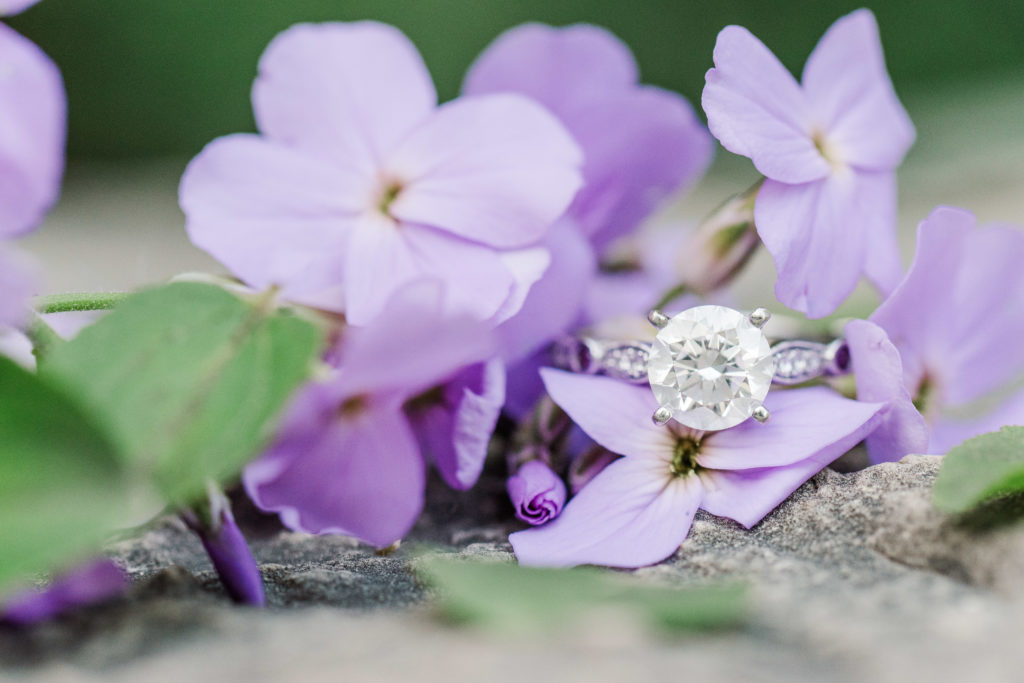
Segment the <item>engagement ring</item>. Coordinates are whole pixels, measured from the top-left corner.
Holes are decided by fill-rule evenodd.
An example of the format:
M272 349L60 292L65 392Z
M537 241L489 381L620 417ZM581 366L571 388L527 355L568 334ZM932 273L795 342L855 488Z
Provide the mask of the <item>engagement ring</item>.
M656 309L647 318L658 330L653 342L612 340L583 336L563 339L554 348L554 359L557 366L574 372L605 375L633 383L649 383L660 407L653 414L654 423L664 424L673 419L685 426L702 431L717 431L735 426L752 417L763 424L771 416L763 403L771 385L796 385L824 376L834 376L849 373L849 354L843 338L826 343L800 340L784 340L771 345L763 329L771 316L768 310L759 308L748 314L723 306L705 305L685 310L670 318Z

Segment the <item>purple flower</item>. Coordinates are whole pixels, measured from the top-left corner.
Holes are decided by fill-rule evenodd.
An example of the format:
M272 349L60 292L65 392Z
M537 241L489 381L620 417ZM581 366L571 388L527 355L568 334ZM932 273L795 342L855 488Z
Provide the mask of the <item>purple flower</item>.
M670 195L700 178L711 159L712 149L710 138L684 97L654 87L640 85L637 65L627 46L608 31L585 23L558 29L540 24L526 24L503 33L483 52L468 72L462 92L470 94L521 92L544 105L563 122L584 150L584 185L567 213L599 251L618 237L629 233Z
M62 78L55 64L34 44L4 24L0 23L0 99L0 118L4 132L0 139L0 240L21 236L37 227L58 196L63 169L66 116L66 104ZM0 5L0 13L11 13L23 10L30 2L8 2Z
M189 165L181 184L181 201L191 239L249 284L261 288L277 284L286 298L338 311L343 310L351 324L367 324L401 285L428 276L448 284L447 307L479 318L501 320L516 312L528 288L543 272L549 257L537 244L572 200L580 184L580 151L562 125L543 108L521 96L511 94L461 98L438 107L433 83L414 46L395 28L372 22L296 25L275 38L262 57L253 92L254 113L261 135L234 135L214 141Z
M973 436L995 430L1007 424L1024 424L1024 323L1024 232L1010 227L977 227L973 214L960 208L938 207L919 225L915 258L905 279L867 321L852 321L845 328L860 399L892 404L877 431L866 439L873 462L895 461L910 453L940 453Z
M27 260L18 252L6 246L0 241L0 328L7 326L18 327L24 322L28 313L28 299L34 292L35 270Z
M265 592L259 567L245 539L235 521L229 501L222 492L213 487L209 496L209 521L189 509L179 515L186 525L198 536L228 595L237 603L263 607L265 603Z
M104 558L80 566L62 575L42 590L28 590L16 595L0 605L0 623L27 625L50 619L72 609L102 602L122 594L128 585L128 577L114 562Z
M542 375L551 397L600 445L625 457L610 464L574 497L556 520L545 526L511 534L510 539L519 561L524 565L561 567L588 564L633 568L656 563L671 555L686 537L698 506L715 515L731 518L748 528L755 524L809 478L870 433L884 404L870 404L846 399L824 387L771 392L766 400L772 419L765 425L750 421L724 431L704 434L676 426L660 427L652 424L650 416L658 406L649 388L623 383L606 377L579 375L548 369Z
M616 239L632 231L670 195L694 183L708 166L713 151L710 136L699 122L687 100L676 94L638 83L638 68L627 46L604 29L583 24L560 28L528 23L503 33L481 54L468 73L462 90L466 94L518 93L534 99L556 115L582 147L584 185L561 220L543 242L552 257L550 267L530 291L520 313L501 325L498 334L509 369L509 401L514 412L525 413L542 392L537 370L540 349L581 321L588 289L597 272L598 256Z
M850 293L863 273L886 294L897 284L902 272L895 232L895 171L915 137L913 126L896 96L885 67L875 18L864 8L841 18L827 31L807 61L800 84L759 40L743 27L728 26L719 34L714 53L715 67L708 72L702 100L712 134L731 152L748 157L766 178L756 200L755 219L759 235L774 258L778 276L775 293L781 302L816 318L830 314Z
M539 460L531 460L520 466L517 472L507 480L507 491L518 518L531 525L545 524L559 515L566 501L566 486L560 477L553 471L549 465Z
M445 290L436 281L415 283L398 291L373 325L347 331L341 351L341 367L332 379L311 383L299 392L286 412L277 439L266 454L246 468L242 479L250 496L262 509L279 513L286 527L310 533L343 533L384 547L401 538L414 523L424 503L425 461L419 442L438 444L441 435L416 435L414 422L422 429L436 428L455 441L453 447L432 453L447 480L463 488L478 474L482 463L470 461L470 455L481 460L497 411L479 405L491 402L496 392L487 385L494 370L467 368L488 358L493 350L489 326L466 315L445 317ZM431 389L448 381L464 390L452 391L455 415L434 421L408 417L405 406L409 399L428 400Z

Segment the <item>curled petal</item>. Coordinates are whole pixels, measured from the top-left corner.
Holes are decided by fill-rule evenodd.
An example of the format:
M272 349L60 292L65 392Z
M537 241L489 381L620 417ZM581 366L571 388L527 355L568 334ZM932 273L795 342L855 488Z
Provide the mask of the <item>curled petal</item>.
M537 460L533 460L524 464L507 482L507 490L517 517L521 520L535 526L542 525L551 521L559 515L565 503L567 493L565 483L547 464Z
M489 443L501 411L505 396L505 367L499 360L476 364L461 370L440 388L440 396L425 405L417 405L415 400L405 409L424 454L436 467L448 485L457 490L467 490L476 483L483 469Z
M882 328L872 322L855 320L847 324L845 333L857 386L858 398L863 401L885 402L887 406L875 431L867 437L867 446L872 463L899 461L906 454L921 454L929 452L929 431L926 421L914 405L904 379L904 371L899 352L891 342Z
M557 519L543 526L511 534L509 539L520 563L527 566L561 567L589 564L617 567L638 567L656 563L671 555L685 539L702 496L702 486L698 476L670 477L667 463L635 458L624 458L609 465L571 500Z

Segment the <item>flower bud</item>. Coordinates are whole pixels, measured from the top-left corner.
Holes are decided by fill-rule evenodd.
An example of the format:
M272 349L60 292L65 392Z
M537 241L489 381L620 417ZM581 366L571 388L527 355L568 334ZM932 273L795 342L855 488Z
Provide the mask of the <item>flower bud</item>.
M516 517L531 525L540 525L552 520L559 515L565 503L567 493L565 484L557 474L545 463L539 460L532 460L522 465L515 474L507 480L507 491L515 509Z
M727 200L702 222L683 244L677 258L682 279L682 286L686 291L698 294L706 294L727 285L739 272L754 253L760 244L754 221L754 206L757 193L760 188L760 182L750 189Z

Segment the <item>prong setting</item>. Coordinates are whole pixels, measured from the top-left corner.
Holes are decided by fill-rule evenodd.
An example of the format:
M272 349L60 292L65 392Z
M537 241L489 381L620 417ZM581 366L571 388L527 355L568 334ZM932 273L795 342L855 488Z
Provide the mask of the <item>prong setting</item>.
M755 420L762 424L766 423L770 418L770 412L763 404L753 411L752 416Z
M672 417L672 410L667 407L663 406L658 408L652 416L652 420L655 425L662 426L666 424Z
M655 328L660 329L664 328L669 322L669 317L657 310L651 310L647 315L648 320Z
M761 328L768 322L771 317L771 312L765 308L759 307L754 310L749 316L749 320L756 328Z

